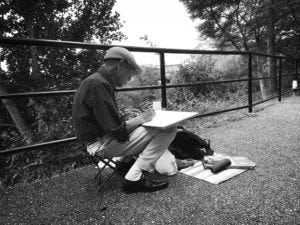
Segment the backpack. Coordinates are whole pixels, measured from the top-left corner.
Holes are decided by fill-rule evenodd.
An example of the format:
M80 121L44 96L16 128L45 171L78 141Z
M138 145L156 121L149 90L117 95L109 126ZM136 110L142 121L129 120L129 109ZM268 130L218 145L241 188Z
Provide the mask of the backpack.
M176 159L188 159L193 158L191 159L201 160L206 155L213 155L214 151L210 148L210 140L200 138L199 136L192 132L182 127L177 127L179 128L176 135L174 139L171 143L168 148L170 152L174 155Z

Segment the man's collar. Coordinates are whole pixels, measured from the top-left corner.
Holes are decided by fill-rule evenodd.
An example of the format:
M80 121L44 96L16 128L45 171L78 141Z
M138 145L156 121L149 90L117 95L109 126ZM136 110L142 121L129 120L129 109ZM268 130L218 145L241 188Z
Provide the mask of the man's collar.
M103 78L107 80L111 85L115 90L116 88L115 82L114 82L111 74L109 74L107 70L103 67L102 66L99 70L99 72Z

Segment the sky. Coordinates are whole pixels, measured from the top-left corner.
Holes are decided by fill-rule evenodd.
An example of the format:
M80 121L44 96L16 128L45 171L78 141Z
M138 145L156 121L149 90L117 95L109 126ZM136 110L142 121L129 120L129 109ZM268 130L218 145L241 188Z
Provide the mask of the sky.
M130 46L151 47L149 41L156 47L187 49L194 49L197 47L203 49L211 49L207 41L200 40L200 35L196 28L200 21L192 21L184 5L178 0L117 0L113 10L117 11L120 15L120 20L124 26L120 30L127 36L127 40L116 41L111 44ZM159 65L159 55L152 53L139 53L133 52L138 64L148 64ZM165 54L165 59L166 65L172 65L181 63L189 57L189 55L183 54ZM139 39L147 34L149 42ZM4 67L3 61L0 66Z
M113 42L113 44L133 46L151 47L149 42L139 39L144 36L147 35L149 41L156 47L169 48L193 49L200 44L199 35L196 26L199 21L192 21L184 5L178 0L117 0L114 8L120 15L120 19L123 24L121 31L127 36L127 40ZM159 64L159 56L151 53L133 53L138 63L143 64ZM165 54L166 65L178 64L188 57L187 55L171 54Z

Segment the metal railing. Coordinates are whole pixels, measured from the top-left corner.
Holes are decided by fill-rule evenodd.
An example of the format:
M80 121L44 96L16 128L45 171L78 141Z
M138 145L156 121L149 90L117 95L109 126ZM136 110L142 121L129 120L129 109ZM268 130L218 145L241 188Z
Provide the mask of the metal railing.
M156 89L161 89L162 107L167 108L167 98L166 89L169 88L186 87L210 85L223 83L244 82L248 82L248 104L243 106L236 107L217 111L199 115L194 118L198 118L247 108L250 113L253 111L253 107L257 105L276 98L281 102L281 96L285 95L294 91L292 90L282 93L282 74L282 60L285 59L294 61L295 66L293 75L285 75L298 77L297 66L298 68L298 59L283 56L271 55L248 51L226 51L204 50L178 49L141 47L127 46L122 46L133 52L144 52L157 53L160 58L160 85L125 88L119 88L115 91L120 92L139 90ZM235 79L218 81L177 84L166 84L165 59L165 53L170 54L187 54L232 55L243 55L248 57L248 78L242 79ZM34 46L45 46L50 47L71 48L98 49L105 50L109 49L113 45L102 45L98 44L64 41L33 39L22 39L0 38L0 46L13 46L17 45ZM272 57L279 60L278 71L278 75L260 78L253 78L252 66L253 64L252 59L253 55L258 56ZM254 103L252 97L252 84L253 80L268 79L272 78L278 78L278 92L276 96ZM0 155L6 155L29 150L38 149L42 147L48 147L53 145L72 142L76 140L76 137L69 138L19 147L0 151ZM76 90L64 90L62 91L53 91L33 92L6 94L0 95L0 99L5 99L31 97L53 96L74 94Z

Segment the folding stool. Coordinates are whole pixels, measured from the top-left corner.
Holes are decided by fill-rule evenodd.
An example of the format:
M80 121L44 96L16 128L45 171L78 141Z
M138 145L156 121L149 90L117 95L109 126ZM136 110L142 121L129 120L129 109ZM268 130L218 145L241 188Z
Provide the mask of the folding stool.
M107 158L94 155L96 156L93 156L94 163L99 171L98 172L94 178L94 179L98 179L96 178L99 177L99 184L100 186L98 192L100 192L105 185L117 171L118 163L119 162L118 160L114 160L111 158ZM129 119L139 115L142 112L138 109L127 109L123 114L124 118L125 118ZM112 169L114 171L101 183L101 175L102 171L107 167L108 167ZM99 162L102 162L104 165L101 167L99 166Z
M118 160L114 160L111 158L106 158L99 156L93 156L94 163L96 166L98 170L98 173L95 175L94 180L98 178L96 177L100 177L98 179L98 185L100 185L98 192L100 192L105 185L112 177L117 171ZM101 180L101 175L102 171L107 167L113 170L113 171L107 178L102 181ZM99 162L101 162L103 163L103 167L99 166Z

